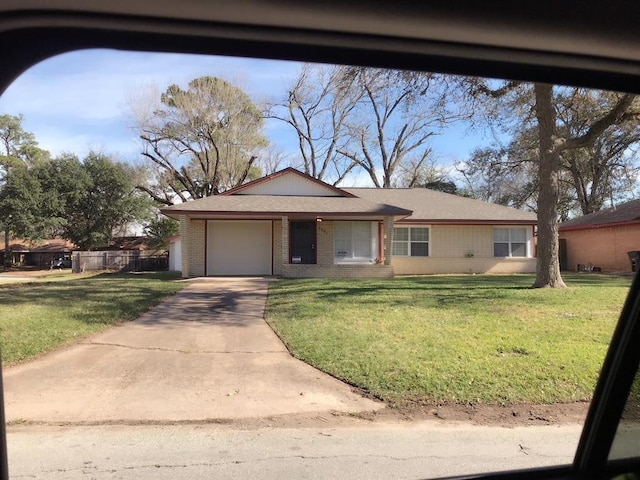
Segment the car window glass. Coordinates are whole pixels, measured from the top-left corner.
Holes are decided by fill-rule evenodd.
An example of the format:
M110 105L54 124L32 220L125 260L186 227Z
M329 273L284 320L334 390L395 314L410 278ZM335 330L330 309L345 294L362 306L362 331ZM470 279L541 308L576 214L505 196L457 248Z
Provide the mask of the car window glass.
M636 458L640 457L640 382L637 374L626 403L622 417L619 423L609 456L609 460L618 460Z
M331 477L358 478L383 471L398 478L435 477L571 464L592 393L638 258L635 243L639 160L636 124L611 125L595 143L571 150L557 147L569 137L576 144L588 127L626 98L621 94L558 86L550 91L556 131L546 150L538 145L535 84L399 71L239 58L90 50L54 57L28 70L0 98L0 131L18 126L24 135L5 143L0 171L0 207L7 211L6 273L0 274L0 322L12 473L37 477L44 472L89 469L127 472L137 468L228 468L229 478L316 468ZM561 153L556 214L560 224L557 277L538 282L536 264L550 237L539 227L538 154L554 147ZM610 458L638 456L638 396L633 393ZM165 310L175 317L137 317L186 284L190 290ZM53 446L66 450L86 448L82 461L65 455L39 462ZM103 376L94 392L88 386L99 365ZM74 356L76 349L102 352L89 359ZM72 242L58 249L46 234ZM166 461L167 445L183 445ZM303 387L293 381L307 374L312 381ZM91 448L105 443L112 455ZM211 325L225 329L213 339ZM132 327L131 338L116 334ZM260 323L259 335L246 325Z

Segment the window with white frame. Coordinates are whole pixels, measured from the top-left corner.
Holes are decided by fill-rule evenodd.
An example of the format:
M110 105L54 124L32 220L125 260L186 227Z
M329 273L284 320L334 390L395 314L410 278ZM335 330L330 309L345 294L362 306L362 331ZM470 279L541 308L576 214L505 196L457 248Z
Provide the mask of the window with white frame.
M527 229L524 227L509 227L507 228L494 228L493 232L494 252L494 257L528 257L527 246Z
M429 227L395 227L394 230L392 255L397 256L415 256L425 257L429 256Z
M369 263L375 259L377 247L377 224L374 222L360 221L335 221L334 224L334 263Z

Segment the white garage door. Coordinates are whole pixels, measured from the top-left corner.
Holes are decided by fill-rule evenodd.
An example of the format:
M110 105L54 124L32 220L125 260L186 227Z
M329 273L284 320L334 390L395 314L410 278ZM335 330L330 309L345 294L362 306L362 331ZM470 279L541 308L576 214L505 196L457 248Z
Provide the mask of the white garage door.
M207 275L272 275L272 226L271 221L207 221Z

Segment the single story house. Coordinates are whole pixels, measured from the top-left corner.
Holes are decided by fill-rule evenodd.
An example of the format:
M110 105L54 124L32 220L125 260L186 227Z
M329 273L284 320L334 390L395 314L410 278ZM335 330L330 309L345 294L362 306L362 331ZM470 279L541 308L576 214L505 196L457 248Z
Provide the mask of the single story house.
M180 221L180 264L183 277L226 275L276 275L286 277L390 277L396 274L474 273L503 273L534 272L536 267L534 243L535 214L467 198L421 188L400 189L336 188L292 168L288 168L217 195L163 208L162 213Z
M76 247L73 243L62 239L55 238L42 240L38 242L32 242L20 239L12 239L10 242L10 260L12 265L25 266L32 266L42 268L49 268L52 261L65 257L69 257L71 253ZM0 265L4 264L4 258L6 247L2 239L0 254Z
M561 245L565 244L567 269L575 270L593 267L597 267L606 272L631 272L631 262L628 255L629 251L640 251L640 200L633 200L612 208L605 209L561 223L559 227L559 233Z
M92 250L101 251L114 251L118 250L137 251L156 250L150 248L148 244L148 238L145 236L123 236L119 237L114 237L108 244L95 246Z

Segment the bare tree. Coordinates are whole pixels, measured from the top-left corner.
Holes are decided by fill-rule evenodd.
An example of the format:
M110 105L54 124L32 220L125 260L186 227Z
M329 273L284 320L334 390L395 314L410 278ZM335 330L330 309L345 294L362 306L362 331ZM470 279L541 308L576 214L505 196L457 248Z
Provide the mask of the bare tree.
M292 127L297 138L302 167L305 173L318 179L330 182L335 185L341 182L356 167L356 163L337 152L345 146L348 139L345 133L346 123L356 106L361 93L355 89L343 88L341 73L341 67L309 64L304 64L297 78L287 90L285 98L281 101L272 103L267 110L266 116L280 120Z
M535 84L536 114L538 125L540 148L538 211L538 263L534 287L565 287L560 274L558 255L559 248L558 235L558 176L561 154L567 151L591 146L609 127L622 121L632 104L635 96L629 94L620 96L610 109L604 112L590 124L585 125L577 135L560 139L556 135L556 116L553 99L553 86L546 84Z
M201 77L191 81L185 91L179 85L172 85L162 94L156 107L151 109L142 107L133 112L143 147L142 154L153 166L154 177L145 185L139 185L140 189L146 192L159 203L171 206L176 198L182 201L214 195L243 183L248 179L259 176L260 172L255 167L257 151L268 144L261 132L262 124L262 114L243 90L221 79L213 77Z
M259 158L258 165L263 175L268 175L276 172L288 166L300 170L304 169L302 163L299 158L293 159L293 154L287 152L273 145L269 145L269 146L259 151Z
M567 93L566 87L556 87L546 84L528 84L517 82L499 82L482 79L466 79L466 88L472 102L480 101L490 105L485 111L487 118L512 133L514 126L522 131L530 125L536 133L537 167L538 258L535 287L565 287L560 273L558 255L558 226L561 185L562 161L564 157L568 158L578 150L593 148L611 127L638 121L638 114L633 106L635 102L633 95L614 94L610 102L601 108L594 111L576 128L571 130L564 128L558 120L558 107L557 96Z
M428 161L420 161L413 159L407 159L398 166L393 184L393 188L405 188L424 187L429 184L435 184L441 182L445 183L450 182L448 172L443 168L437 164L434 158L429 158Z
M347 130L350 139L347 146L339 149L340 153L354 162L367 173L376 187L390 188L393 184L395 172L403 162L411 162L415 168L420 169L430 157L429 139L440 132L444 125L457 117L448 108L446 83L443 77L435 74L357 67L340 67L340 82L344 90L361 92L357 106L348 119Z
M489 202L521 209L536 211L537 205L537 160L529 156L533 153L529 150L520 148L513 143L506 147L494 146L475 150L467 161L457 167L458 171L464 178L467 191L475 198Z
M640 142L640 102L636 98L619 121L609 126L591 143L584 147L566 150L561 153L561 181L563 172L565 177L564 182L569 185L575 198L575 209L585 215L600 210L608 199L612 201L629 195L635 186L639 169L638 165L637 146ZM555 101L557 112L558 136L562 138L578 137L584 133L586 127L610 110L619 101L620 95L615 93L576 88L563 88L557 92Z

